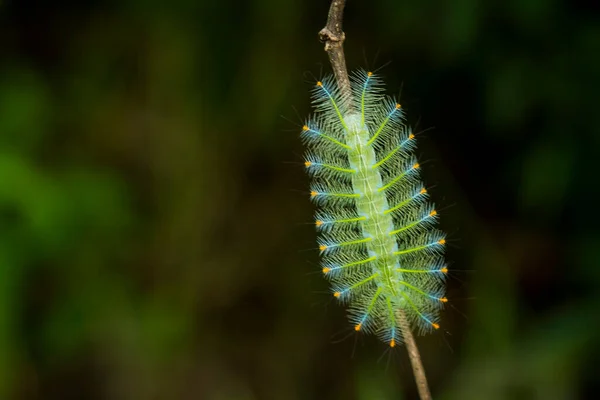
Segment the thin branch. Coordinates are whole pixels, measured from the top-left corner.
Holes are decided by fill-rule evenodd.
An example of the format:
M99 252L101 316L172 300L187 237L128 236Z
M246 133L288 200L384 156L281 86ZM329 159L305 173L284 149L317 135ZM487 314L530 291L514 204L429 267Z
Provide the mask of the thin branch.
M341 94L346 106L350 109L352 103L350 100L352 95L347 70L343 47L343 43L345 39L345 35L342 29L343 12L345 4L345 0L333 0L329 10L327 22L325 26L319 33L320 41L325 43L325 50L328 54Z
M396 315L410 360L412 367L419 394L421 400L430 400L432 399L425 372L417 345L403 310L399 310Z
M333 0L329 10L327 22L325 26L319 33L320 40L325 43L325 50L328 54L338 86L348 109L352 108L352 93L347 71L343 47L343 43L345 39L345 35L342 29L343 13L345 4L345 0ZM421 400L432 400L426 377L417 345L404 312L401 309L396 316L399 324L412 366L419 394Z

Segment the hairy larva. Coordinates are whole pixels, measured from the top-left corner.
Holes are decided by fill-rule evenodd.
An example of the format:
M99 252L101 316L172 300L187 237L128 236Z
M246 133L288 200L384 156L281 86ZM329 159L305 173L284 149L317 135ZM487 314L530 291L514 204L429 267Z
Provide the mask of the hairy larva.
M415 136L404 122L402 106L393 99L385 95L381 79L371 72L357 71L351 75L351 93L345 98L331 77L317 82L312 92L315 113L303 126L301 135L307 147L305 166L312 179L310 195L318 207L315 224L319 234L318 242L322 258L322 273L330 280L334 297L348 305L350 318L355 330L375 333L392 347L403 341L398 317L399 312L405 315L411 328L424 332L439 328L439 311L447 300L444 294L444 283L448 270L444 260L445 235L436 228L438 213L428 201L428 194L419 177L420 166L414 155Z

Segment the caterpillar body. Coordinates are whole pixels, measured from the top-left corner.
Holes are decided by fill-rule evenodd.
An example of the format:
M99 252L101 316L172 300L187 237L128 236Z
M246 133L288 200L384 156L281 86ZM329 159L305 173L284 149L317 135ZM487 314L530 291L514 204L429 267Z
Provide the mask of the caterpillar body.
M419 177L420 166L413 153L416 143L414 134L404 122L404 113L400 104L384 93L383 82L376 74L360 70L350 76L351 93L343 95L331 76L317 82L312 91L314 115L306 121L301 134L307 148L305 166L312 179L310 197L317 206L315 224L319 234L318 243L321 254L322 272L330 280L333 296L348 306L350 319L356 331L375 333L392 347L402 342L402 331L398 316L402 314L412 329L417 329L422 333L439 328L439 311L447 300L444 296L444 282L448 270L444 260L445 235L436 228L438 214L428 199L428 194Z

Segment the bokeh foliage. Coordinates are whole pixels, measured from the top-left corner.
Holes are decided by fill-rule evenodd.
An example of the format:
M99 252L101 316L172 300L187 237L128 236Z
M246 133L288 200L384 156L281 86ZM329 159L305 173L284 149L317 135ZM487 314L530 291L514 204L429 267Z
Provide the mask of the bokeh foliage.
M0 399L389 399L416 397L408 361L402 351L390 353L374 337L355 337L318 272L312 216L298 135L303 117L310 112L308 89L314 77L330 70L316 34L324 23L329 2L257 0L244 2L174 1L70 1L0 0ZM392 93L402 87L401 100L417 130L434 127L419 135L426 182L436 183L432 190L452 245L448 255L453 272L441 333L418 339L436 399L583 399L597 387L600 332L600 234L593 204L600 133L595 119L600 78L598 6L552 0L479 1L349 0L345 24L349 67L381 68Z

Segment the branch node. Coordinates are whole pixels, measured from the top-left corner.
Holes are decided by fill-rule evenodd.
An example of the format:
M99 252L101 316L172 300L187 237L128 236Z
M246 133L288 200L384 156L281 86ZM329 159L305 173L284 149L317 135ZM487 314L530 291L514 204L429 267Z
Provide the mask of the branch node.
M342 30L340 35L338 35L331 31L328 27L324 27L319 33L319 39L322 43L333 42L338 42L343 43L345 39L345 34Z

